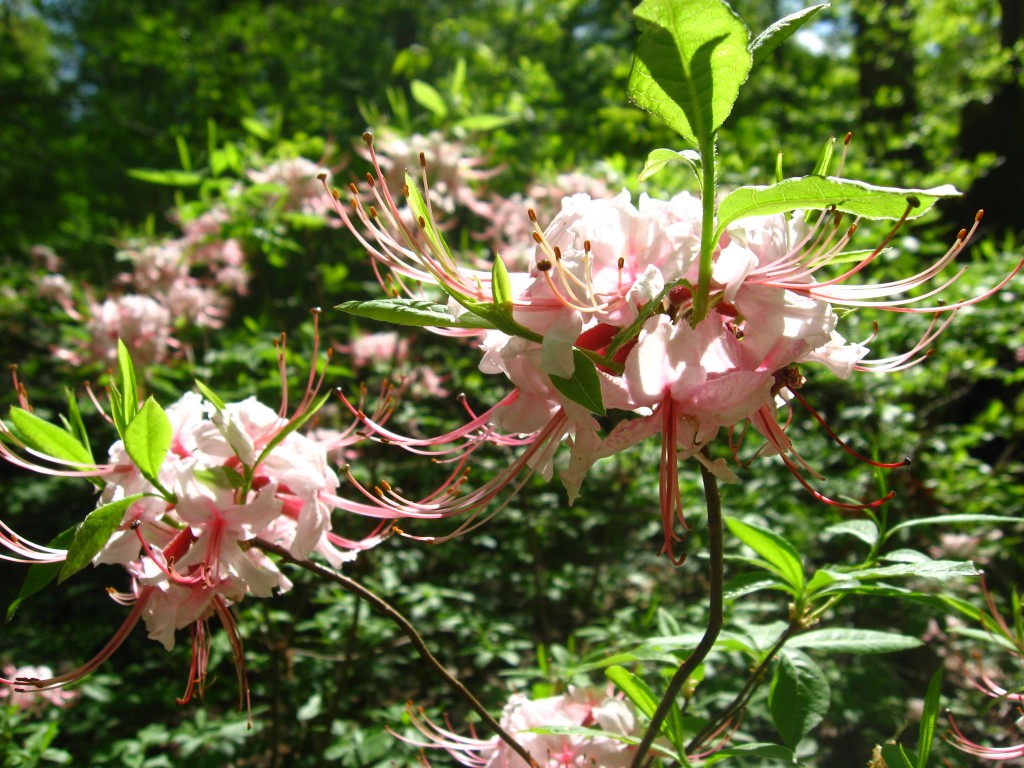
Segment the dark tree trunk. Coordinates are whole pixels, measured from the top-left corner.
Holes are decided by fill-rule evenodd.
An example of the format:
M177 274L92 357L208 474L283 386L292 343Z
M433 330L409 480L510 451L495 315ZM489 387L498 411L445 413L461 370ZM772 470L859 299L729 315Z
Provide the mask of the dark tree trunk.
M860 120L856 130L859 143L863 142L871 156L878 161L904 160L917 169L924 167L924 153L918 145L905 141L912 132L912 123L919 110L915 80L915 57L911 39L913 12L909 0L856 0L853 4L853 19L855 27L854 58L859 74Z
M1020 60L1014 59L1012 69L994 91L988 102L972 101L962 112L961 148L963 157L972 158L986 151L998 155L997 165L972 185L969 198L974 207L984 207L986 227L996 231L1024 230L1024 220L1018 207L1024 198L1024 92ZM1000 0L1001 14L1000 39L1003 50L1010 51L1024 36L1024 13L1020 0Z

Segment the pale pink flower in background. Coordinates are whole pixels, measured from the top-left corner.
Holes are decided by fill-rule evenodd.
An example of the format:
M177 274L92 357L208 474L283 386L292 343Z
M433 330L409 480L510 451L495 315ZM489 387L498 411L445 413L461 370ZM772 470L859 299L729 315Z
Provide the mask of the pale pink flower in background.
M358 369L372 364L393 365L404 362L408 357L409 342L396 331L384 331L373 333L360 333L347 344L337 346L338 351L348 356L352 365Z
M74 305L74 288L64 275L58 274L48 274L36 280L37 294L40 299L53 302L62 308L72 318L80 319L80 315Z
M123 296L110 298L99 304L93 304L86 324L87 342L81 350L60 350L57 355L74 364L97 361L112 367L116 362L117 339L121 339L132 352L134 361L141 366L162 362L177 343L172 334L173 319L167 307L148 296L131 294Z
M62 270L62 260L51 247L40 244L35 244L30 251L30 256L34 265L45 270L47 272L56 274Z
M279 205L286 211L294 211L317 216L325 215L329 208L329 203L322 194L322 188L317 178L322 169L307 158L294 158L278 160L263 168L248 171L247 176L254 184L273 185L283 188L283 196L271 199L271 205Z
M422 159L429 166L432 180L429 196L432 204L450 215L460 206L480 216L488 216L490 207L478 195L474 186L502 172L502 168L484 169L486 159L468 155L466 146L460 142L450 140L437 131L424 135L416 134L406 137L390 130L379 132L376 142L377 156L387 184L391 189L401 190L407 172L415 178L420 172ZM366 150L360 147L358 151L368 158Z
M141 247L123 250L117 254L117 259L130 262L134 267L132 273L122 276L125 282L141 293L153 296L158 296L168 291L172 285L188 275L189 265L182 241L176 240L166 240L143 245Z
M47 679L53 677L53 672L49 666L30 666L16 667L11 664L3 664L3 678L7 679L0 683L0 707L12 706L21 711L38 712L47 706L62 708L70 707L80 696L79 691L69 691L60 689L37 691L17 687L12 681L19 679Z
M173 283L166 292L164 297L171 316L177 320L185 320L198 328L221 328L230 312L231 300L217 289L203 286L196 280L186 277Z
M532 700L520 694L513 695L505 707L499 722L542 768L625 768L631 764L634 747L615 739L605 737L538 733L530 730L548 727L584 727L624 736L638 737L643 731L630 704L596 689L570 688L567 694L544 699ZM505 743L496 737L486 740L458 735L449 729L438 726L410 708L412 722L428 740L423 742L410 739L402 739L415 746L445 750L461 765L473 768L528 768L524 760Z

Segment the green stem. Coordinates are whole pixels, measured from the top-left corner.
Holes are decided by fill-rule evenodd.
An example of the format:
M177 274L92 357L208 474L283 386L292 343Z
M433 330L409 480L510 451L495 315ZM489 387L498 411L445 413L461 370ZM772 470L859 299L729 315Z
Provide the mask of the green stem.
M710 566L709 615L706 631L695 649L680 666L670 682L646 730L631 764L631 768L641 768L653 742L687 680L712 649L723 625L724 543L721 501L716 478L702 463L701 470L707 505ZM708 456L706 448L703 455Z
M337 584L347 591L368 602L380 613L395 623L406 635L423 658L445 681L483 720L497 735L504 742L532 768L540 768L535 760L490 714L474 695L451 673L441 663L429 650L422 637L407 618L382 598L357 582L329 568L308 560L296 558L283 547L255 538L251 543L263 551L274 554L283 560Z
M699 269L697 290L693 300L693 312L690 323L694 326L707 316L709 301L710 285L714 251L716 244L714 236L715 232L715 194L716 188L715 165L715 140L713 136L707 144L700 147L702 180L701 185L702 222Z

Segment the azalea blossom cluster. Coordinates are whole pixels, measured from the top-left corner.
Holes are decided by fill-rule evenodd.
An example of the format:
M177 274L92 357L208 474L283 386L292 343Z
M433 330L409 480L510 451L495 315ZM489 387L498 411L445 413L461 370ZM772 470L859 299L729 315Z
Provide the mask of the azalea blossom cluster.
M764 439L757 453L777 455L815 497L848 510L879 505L889 497L852 503L830 500L811 485L822 477L797 453L785 431L796 400L824 425L799 391L805 380L798 366L817 362L842 378L855 371L891 372L915 365L958 310L995 293L1011 276L980 296L944 303L935 299L957 279L934 283L965 247L982 216L931 266L907 278L875 285L852 279L870 266L907 217L900 219L881 245L850 260L843 258L859 225L830 209L817 213L807 225L803 213L752 217L734 222L715 244L706 315L695 315L703 205L687 192L664 201L642 195L635 206L627 191L607 200L580 193L563 199L561 210L545 228L531 210L533 251L528 270L502 276L461 266L444 243L430 206L421 203L415 229L403 222L395 189L376 160L367 193L352 186L351 206L336 205L337 213L378 265L393 296L400 285L409 299L430 298L429 285L443 288L453 322L440 331L479 337L482 372L504 374L516 388L504 399L453 432L430 439L403 436L365 420L380 438L415 451L435 450L456 463L447 483L426 497L410 500L384 483L371 490L350 479L366 497L397 517L434 518L470 513L453 536L479 524L479 513L506 489L517 490L531 471L551 478L555 449L564 442L571 448L567 466L559 475L573 501L591 465L655 435L662 436L660 491L665 553L678 563L673 547L687 529L678 482L678 460L694 457L724 481L735 477L724 461L705 458L705 447L724 429L734 456L751 428ZM871 360L867 340L848 342L839 331L840 311L862 308L929 315L933 320L910 350ZM470 455L484 443L524 448L514 464L472 491L465 490ZM573 382L585 381L591 367L603 405L582 404ZM500 321L501 329L481 331L458 322L471 312ZM617 426L606 430L598 418L602 410L618 412ZM426 158L421 158L422 180L429 200ZM405 197L420 195L405 184ZM372 158L373 136L365 135ZM374 204L361 203L369 193Z
M54 351L56 356L77 367L97 363L109 368L115 363L118 338L126 344L140 365L165 362L170 356L186 351L180 332L187 329L217 329L223 327L236 297L247 295L250 277L245 249L239 235L239 202L251 186L260 188L262 205L276 214L302 214L323 219L329 203L325 201L317 178L319 167L304 157L277 160L246 173L246 183L236 183L222 198L197 215L188 215L176 209L171 216L180 228L180 235L155 241L127 242L114 257L131 268L117 278L114 290L104 297L88 285L79 293L59 271L60 263L55 255L44 261L48 271L37 279L38 297L56 303L75 321L83 325L85 331ZM252 218L246 210L245 221Z
M591 728L626 737L639 737L642 728L631 705L598 689L570 688L566 694L535 700L520 694L513 695L504 708L500 723L542 768L588 768L595 765L604 768L628 768L635 750L626 743L610 737L545 733L542 729L564 727ZM425 737L426 741L405 739L408 743L425 748L445 750L461 765L473 768L529 768L521 757L497 737L486 740L463 736L436 724L410 708L412 722Z
M38 443L4 425L0 454L11 463L46 474L90 478L102 485L97 510L124 508L114 531L92 559L93 564L119 564L130 575L128 590L109 590L112 598L130 608L127 618L105 647L84 665L66 674L20 673L1 682L29 691L47 691L78 680L109 658L141 619L151 637L169 650L175 646L177 630L190 628L193 660L184 702L205 683L210 619L215 614L228 632L243 695L248 695L241 642L229 607L247 596L266 597L289 590L291 582L256 544L257 540L278 546L300 560L316 554L337 568L382 540L387 531L383 523L357 541L333 532L331 514L347 503L337 495L338 477L328 464L328 454L345 450L361 439L358 421L342 432L320 429L308 436L296 431L324 401L316 396L320 384L311 373L309 389L290 417L286 399L276 412L252 397L230 404L189 392L164 411L170 427L170 444L156 472L146 472L124 439L111 445L106 463L88 466L49 455L38 449ZM0 520L0 558L25 563L62 563L68 559L68 550L34 543L18 535Z
M484 218L492 211L489 202L478 194L477 185L500 173L502 168L485 168L485 158L469 154L464 143L447 137L438 130L425 134L414 133L406 137L393 130L384 130L377 137L374 154L384 179L394 188L401 188L407 168L416 167L421 157L427 158L431 164L434 182L429 193L431 205L450 215L461 207ZM370 152L364 147L356 147L364 158L370 159ZM322 187L319 191L322 200Z

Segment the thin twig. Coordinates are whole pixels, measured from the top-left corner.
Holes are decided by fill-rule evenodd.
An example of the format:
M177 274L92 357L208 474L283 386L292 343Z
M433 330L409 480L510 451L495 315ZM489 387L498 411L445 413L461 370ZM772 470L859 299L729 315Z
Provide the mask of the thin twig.
M769 665L784 645L793 635L798 633L799 629L798 625L790 624L782 633L733 700L725 710L721 713L690 741L686 748L688 754L693 752L706 740L720 731L721 727L745 707L763 679Z
M710 565L709 616L706 631L695 649L680 666L668 686L646 730L631 764L631 768L641 768L653 742L686 681L713 648L723 624L723 612L724 552L721 501L715 476L701 462L701 470L707 505ZM703 455L708 456L706 449Z
M437 660L427 647L423 639L409 620L386 601L359 583L327 567L311 561L297 558L280 546L255 538L251 543L259 549L276 555L285 561L334 582L347 591L370 603L376 610L396 624L409 638L421 656L445 681L483 720L496 734L532 768L539 768L536 762L524 748L493 718L487 710L465 686Z

